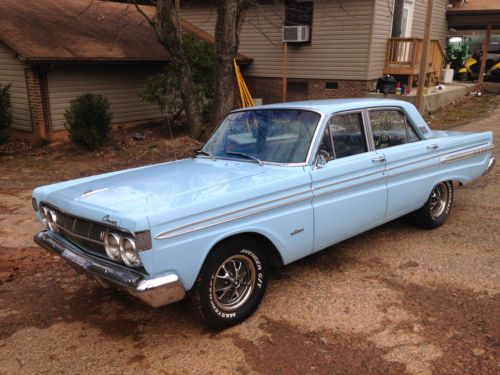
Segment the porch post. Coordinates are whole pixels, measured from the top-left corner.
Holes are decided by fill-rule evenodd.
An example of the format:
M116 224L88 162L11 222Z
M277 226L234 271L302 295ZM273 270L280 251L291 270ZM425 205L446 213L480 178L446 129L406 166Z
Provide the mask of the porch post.
M492 25L488 23L487 27L484 40L483 43L482 54L480 70L479 72L478 83L481 84L483 83L486 64L487 58L488 47L491 33L492 29Z
M423 110L424 83L425 85L426 72L428 64L428 54L430 42L430 38L432 22L433 0L428 0L427 7L426 19L424 35L423 47L421 57L419 69L419 74L417 90L416 101L416 107L422 114Z

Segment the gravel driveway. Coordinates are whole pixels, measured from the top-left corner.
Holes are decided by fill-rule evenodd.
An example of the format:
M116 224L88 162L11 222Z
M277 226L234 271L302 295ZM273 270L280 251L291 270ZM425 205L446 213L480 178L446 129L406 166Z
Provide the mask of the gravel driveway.
M404 220L395 221L346 241L320 253L273 272L267 293L258 311L245 323L222 332L214 332L205 328L184 302L157 309L150 308L123 293L102 289L32 243L32 236L40 228L33 218L29 189L0 188L0 374L78 374L83 373L130 374L144 373L161 374L209 373L227 374L500 374L500 169L498 165L489 175L468 186L456 190L456 198L449 221L441 228L431 231L414 228ZM500 105L488 117L456 128L462 130L496 130L495 143L500 146Z

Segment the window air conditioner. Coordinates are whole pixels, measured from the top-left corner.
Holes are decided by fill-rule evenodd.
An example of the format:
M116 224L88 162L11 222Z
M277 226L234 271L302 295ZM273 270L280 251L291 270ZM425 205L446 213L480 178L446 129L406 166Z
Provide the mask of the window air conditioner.
M296 43L305 42L309 41L310 37L310 26L283 26L283 34L282 41L289 43Z

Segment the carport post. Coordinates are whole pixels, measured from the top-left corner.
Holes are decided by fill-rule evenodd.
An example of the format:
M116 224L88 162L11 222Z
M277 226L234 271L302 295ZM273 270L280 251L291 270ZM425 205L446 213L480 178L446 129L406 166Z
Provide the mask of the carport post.
M492 29L492 25L489 23L487 27L483 43L481 62L480 70L479 74L478 81L479 84L483 83L486 64L487 58L488 47Z

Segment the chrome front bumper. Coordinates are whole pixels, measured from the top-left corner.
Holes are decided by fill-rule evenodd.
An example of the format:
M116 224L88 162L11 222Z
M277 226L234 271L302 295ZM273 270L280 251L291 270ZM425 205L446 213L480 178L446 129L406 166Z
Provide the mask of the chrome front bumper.
M490 159L487 166L486 170L483 172L483 176L490 172L490 171L495 164L496 161L494 157L490 157Z
M44 230L35 235L34 240L38 245L48 250L57 254L72 266L78 273L83 273L99 282L103 286L113 286L117 288L122 289L153 307L158 307L181 300L185 297L185 290L180 281L178 276L174 273L166 274L158 277L148 278L141 274L125 267L93 257L85 253L67 241L61 239L50 231Z

